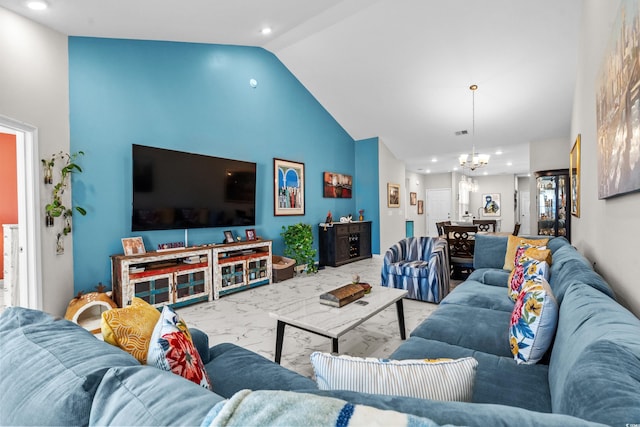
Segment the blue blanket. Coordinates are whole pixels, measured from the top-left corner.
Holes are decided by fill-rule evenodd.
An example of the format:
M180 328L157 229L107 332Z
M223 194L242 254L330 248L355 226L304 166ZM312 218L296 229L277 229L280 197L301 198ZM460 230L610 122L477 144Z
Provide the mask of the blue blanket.
M227 400L220 402L210 410L202 424L203 427L216 426L327 426L346 427L365 426L369 427L380 426L434 427L439 425L430 420L394 411L382 410L362 405L355 405L339 399L294 392L265 390L259 391L241 390Z

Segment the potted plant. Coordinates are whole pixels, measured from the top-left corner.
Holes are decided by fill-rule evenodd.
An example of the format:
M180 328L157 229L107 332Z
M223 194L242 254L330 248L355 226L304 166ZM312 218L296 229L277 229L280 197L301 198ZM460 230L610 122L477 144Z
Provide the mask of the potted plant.
M45 206L46 218L46 226L53 226L53 218L62 216L65 218L64 235L67 235L71 230L71 218L73 213L73 209L66 207L62 200L62 196L69 183L69 176L75 172L81 173L82 169L76 162L77 157L85 153L81 151L71 154L61 152L53 155L49 160L42 159L43 166L45 167L45 183L47 183L47 176L46 171L50 172L55 165L56 159L65 162L60 171L60 181L55 184L52 190L52 201ZM77 205L74 209L82 215L86 215L86 210Z
M313 247L313 238L312 229L309 224L300 223L282 227L281 237L283 237L285 246L284 252L285 256L295 259L297 266L305 266L307 274L315 273L317 269L315 262L316 251Z

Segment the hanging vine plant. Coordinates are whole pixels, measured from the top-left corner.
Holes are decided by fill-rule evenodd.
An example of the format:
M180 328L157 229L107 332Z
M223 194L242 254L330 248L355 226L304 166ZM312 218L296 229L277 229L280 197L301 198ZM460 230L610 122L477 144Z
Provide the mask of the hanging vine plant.
M41 159L44 169L45 183L53 183L53 172L56 162L60 162L62 166L60 170L60 180L53 185L51 202L45 206L46 222L46 226L53 226L54 218L62 216L65 220L62 233L67 236L71 231L71 220L74 210L83 216L86 215L86 210L80 206L76 206L72 208L65 206L62 197L69 184L70 177L72 173L82 173L82 169L76 161L79 156L84 155L83 150L72 154L61 152L54 154L47 160Z

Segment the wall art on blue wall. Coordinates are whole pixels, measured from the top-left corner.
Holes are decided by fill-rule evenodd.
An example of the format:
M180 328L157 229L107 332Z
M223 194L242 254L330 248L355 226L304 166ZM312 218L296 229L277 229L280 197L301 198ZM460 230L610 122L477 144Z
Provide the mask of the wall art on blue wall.
M274 158L274 216L299 215L305 215L304 175L304 163L297 162Z
M352 187L353 179L351 175L329 172L324 172L323 177L323 194L325 198L352 198Z

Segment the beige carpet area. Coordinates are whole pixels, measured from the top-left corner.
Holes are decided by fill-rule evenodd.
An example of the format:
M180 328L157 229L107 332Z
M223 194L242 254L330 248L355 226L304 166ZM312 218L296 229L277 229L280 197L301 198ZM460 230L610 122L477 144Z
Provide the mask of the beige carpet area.
M230 342L261 354L270 360L274 360L276 335L276 321L268 314L283 304L328 291L342 285L350 283L354 274L360 275L361 281L380 287L381 255L373 258L348 264L337 268L327 267L312 275L304 274L281 282L255 288L225 296L216 301L196 304L177 310L190 327L195 327L207 333L211 346L224 342ZM388 357L401 343L395 303L339 339L339 353L363 357ZM308 377L314 376L309 359L310 354L315 351L331 352L331 340L305 331L286 327L282 355L282 365ZM405 299L404 308L407 335L437 308L437 304Z

